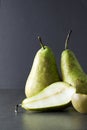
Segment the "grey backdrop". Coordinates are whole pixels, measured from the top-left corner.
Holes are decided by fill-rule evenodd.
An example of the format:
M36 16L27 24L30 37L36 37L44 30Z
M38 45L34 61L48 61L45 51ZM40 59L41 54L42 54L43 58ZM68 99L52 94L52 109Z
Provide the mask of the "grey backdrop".
M70 41L69 48L73 50L78 58L85 72L87 73L87 0L1 0L0 3L0 88L24 88L25 83L28 75L30 71L35 54L40 47L37 37L39 34L42 38L44 43L53 49L57 62L59 70L60 69L59 64L60 66L60 55L64 48L64 45L65 39L69 29L72 29L73 33L72 33Z

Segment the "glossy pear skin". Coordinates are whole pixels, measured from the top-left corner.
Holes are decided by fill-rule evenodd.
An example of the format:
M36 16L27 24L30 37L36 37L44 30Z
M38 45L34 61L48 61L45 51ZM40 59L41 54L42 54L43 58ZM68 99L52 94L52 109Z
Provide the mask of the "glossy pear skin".
M87 94L83 94L75 93L72 95L72 99L70 100L72 100L72 104L73 106L78 112L82 113L87 114Z
M33 96L49 85L60 80L59 74L57 66L55 57L52 51L49 47L45 46L44 45L44 49L43 47L37 52L35 57L33 63L31 70L27 79L26 85L25 87L25 91L26 97L30 97Z
M72 86L76 88L76 92L79 93L87 94L87 76L85 72L83 70L80 64L75 55L71 50L67 49L63 51L61 55L61 67L62 77L63 81L68 83L72 85Z

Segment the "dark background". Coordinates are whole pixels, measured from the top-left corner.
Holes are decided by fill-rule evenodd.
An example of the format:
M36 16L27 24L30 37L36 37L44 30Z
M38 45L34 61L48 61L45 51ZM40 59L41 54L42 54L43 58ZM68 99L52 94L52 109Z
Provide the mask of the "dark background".
M85 72L87 73L87 0L1 0L0 3L0 88L24 88L26 80L31 68L34 57L36 53L40 47L37 37L39 34L42 38L44 43L53 49L54 54L55 54L59 70L60 70L60 55L64 48L64 43L69 29L72 29L72 33L69 45L69 48L73 50L75 53L77 57Z

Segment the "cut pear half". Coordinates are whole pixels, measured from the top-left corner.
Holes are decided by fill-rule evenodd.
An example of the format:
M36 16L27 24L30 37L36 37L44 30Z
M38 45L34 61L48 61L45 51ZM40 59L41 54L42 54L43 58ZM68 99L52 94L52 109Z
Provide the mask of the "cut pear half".
M27 110L33 110L38 111L38 110L42 111L47 110L52 110L64 108L71 102L71 98L72 96L75 92L75 88L74 88L67 83L63 82L56 82L52 84L47 87L39 93L36 95L32 97L24 99L21 106L23 106L21 107Z

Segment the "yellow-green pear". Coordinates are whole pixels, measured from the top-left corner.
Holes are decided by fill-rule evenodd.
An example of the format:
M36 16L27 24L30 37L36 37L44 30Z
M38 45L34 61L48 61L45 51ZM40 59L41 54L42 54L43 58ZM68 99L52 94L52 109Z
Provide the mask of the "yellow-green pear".
M72 85L72 86L76 88L76 92L79 93L87 94L87 76L85 72L83 70L79 62L74 53L74 52L69 49L68 48L68 43L71 32L71 30L67 36L65 46L65 50L62 52L61 57L61 67L62 79L63 81L68 83Z
M71 100L72 104L76 111L81 112L79 113L87 114L87 94L76 93L75 92L72 96Z
M47 46L44 46L40 37L38 37L39 40L41 45L41 49L39 50L38 51L35 56L31 70L27 79L25 87L25 91L26 97L31 97L37 94L38 93L46 87L51 84L60 80L60 78L57 66L56 60L52 50Z
M25 110L40 111L58 110L62 110L68 107L71 101L71 98L72 96L75 92L75 88L71 86L67 83L63 82L56 82L52 84L45 88L40 92L34 96L29 98L25 98L22 102L21 107L25 109Z

